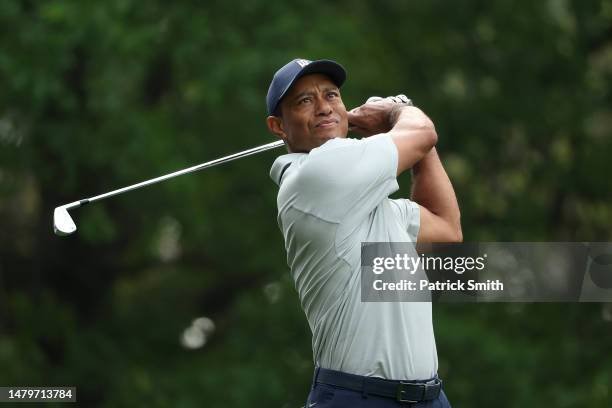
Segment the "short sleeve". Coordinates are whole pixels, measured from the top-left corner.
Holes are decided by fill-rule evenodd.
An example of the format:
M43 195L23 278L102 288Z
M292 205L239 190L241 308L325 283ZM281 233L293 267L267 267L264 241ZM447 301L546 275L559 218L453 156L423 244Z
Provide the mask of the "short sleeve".
M418 204L408 199L396 199L394 200L390 200L391 206L399 219L403 229L409 234L411 241L416 243L420 226L420 208Z
M397 148L388 134L381 134L369 138L359 139L332 139L320 147L311 151L308 158L300 168L298 179L299 196L296 202L296 207L325 220L338 223L348 214L360 217L367 215L391 194L399 189L396 179L398 156Z

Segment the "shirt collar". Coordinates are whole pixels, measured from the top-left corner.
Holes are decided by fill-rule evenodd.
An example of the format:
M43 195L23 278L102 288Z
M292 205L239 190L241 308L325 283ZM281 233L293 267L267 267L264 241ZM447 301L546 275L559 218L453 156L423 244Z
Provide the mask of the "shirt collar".
M281 182L281 176L283 175L283 171L299 158L308 155L305 153L290 153L278 157L274 162L271 168L270 172L270 176L275 183L280 186Z

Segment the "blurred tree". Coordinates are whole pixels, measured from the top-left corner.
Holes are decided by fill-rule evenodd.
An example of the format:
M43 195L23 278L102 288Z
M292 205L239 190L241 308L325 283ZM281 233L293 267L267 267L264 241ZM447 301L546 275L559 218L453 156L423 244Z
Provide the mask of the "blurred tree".
M292 407L304 402L312 371L310 334L287 273L282 240L276 224L276 186L266 177L275 153L268 153L115 198L75 212L79 233L61 240L51 234L51 213L55 206L269 141L265 126L264 95L273 71L294 57L337 59L350 73L342 94L348 108L373 95L407 93L434 119L440 136L440 151L461 202L465 240L518 241L610 241L612 218L609 157L612 153L610 89L612 70L612 3L608 1L483 2L475 0L459 3L382 1L201 3L121 0L98 2L8 0L0 4L0 271L0 384L77 385L79 401L88 406L249 406L257 394L258 405ZM587 304L549 305L439 305L435 314L441 373L454 406L509 406L610 407L612 371L607 338L612 314L609 305ZM201 315L213 320L215 332L185 342L185 331ZM407 195L410 177L401 177L402 195Z

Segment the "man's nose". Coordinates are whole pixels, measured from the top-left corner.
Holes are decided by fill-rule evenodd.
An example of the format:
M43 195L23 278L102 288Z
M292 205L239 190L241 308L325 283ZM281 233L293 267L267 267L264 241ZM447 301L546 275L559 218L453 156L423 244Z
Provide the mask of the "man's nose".
M331 114L332 110L331 105L329 101L323 97L318 97L317 100L316 111L316 115L321 116L326 116Z

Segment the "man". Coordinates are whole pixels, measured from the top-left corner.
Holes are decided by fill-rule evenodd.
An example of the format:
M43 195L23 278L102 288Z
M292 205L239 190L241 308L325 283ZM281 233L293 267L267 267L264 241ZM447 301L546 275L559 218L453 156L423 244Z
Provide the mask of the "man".
M408 105L405 98L376 98L347 113L339 89L347 76L342 66L330 60L311 61L298 59L290 62L276 72L267 94L267 125L270 131L285 141L289 154L278 157L271 168L271 177L278 185L278 222L284 237L288 264L313 335L313 355L316 368L312 388L305 407L393 407L408 403L416 407L450 407L437 376L437 356L429 302L361 302L360 294L361 242L456 242L462 240L459 209L452 186L436 153L437 135L432 121L419 109ZM390 200L388 196L399 189L396 176L409 169L413 171L412 199ZM347 139L348 128L365 137L361 139Z

